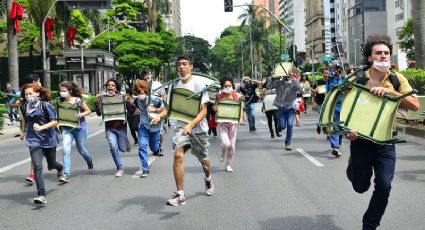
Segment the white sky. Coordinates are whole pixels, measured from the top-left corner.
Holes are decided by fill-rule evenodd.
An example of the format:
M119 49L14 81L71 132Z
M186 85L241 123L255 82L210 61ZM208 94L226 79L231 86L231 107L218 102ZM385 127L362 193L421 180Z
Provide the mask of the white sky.
M224 0L180 0L182 31L182 36L189 34L202 38L208 41L213 46L215 39L219 37L222 31L230 25L240 25L241 21L237 19L243 12L243 7L234 7L232 12L224 12ZM250 4L253 0L233 0L233 5Z

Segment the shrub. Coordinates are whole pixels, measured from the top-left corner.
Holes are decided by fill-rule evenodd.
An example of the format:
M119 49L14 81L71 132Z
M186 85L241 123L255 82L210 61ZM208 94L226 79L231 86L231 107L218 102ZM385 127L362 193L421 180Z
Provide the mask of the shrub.
M419 95L425 95L425 70L421 69L407 69L399 72L404 75L408 80L410 84L413 88L417 90Z
M1 105L0 108L0 116L1 114L0 123L0 131L3 127L4 123L4 114L7 113L8 109L6 105Z

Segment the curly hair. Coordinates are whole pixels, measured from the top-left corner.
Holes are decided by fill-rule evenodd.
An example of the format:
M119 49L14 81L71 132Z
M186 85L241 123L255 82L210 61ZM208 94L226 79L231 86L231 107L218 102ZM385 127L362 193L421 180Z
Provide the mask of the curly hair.
M112 81L113 82L115 83L116 87L116 92L118 92L118 94L121 90L121 85L118 81L117 79L112 78L108 80L107 80L104 86L106 87L104 88L107 88L108 83Z
M391 42L391 38L387 35L383 35L376 33L375 33L368 36L365 43L363 47L363 60L362 64L366 65L369 69L372 65L372 61L371 63L368 58L372 55L372 50L373 46L381 44L385 45L389 48L390 52L390 55L392 55L392 48L393 46Z
M149 83L145 82L147 81L141 80L135 80L137 81L133 82L133 92L138 95L142 93L142 90L145 94L149 94Z
M33 83L28 83L24 85L23 84L21 91L22 98L24 103L27 102L25 95L25 90L29 88L32 88L34 92L38 92L40 95L41 100L46 101L50 101L51 99L50 93L48 89L42 87L37 84Z
M223 88L225 83L228 81L230 81L231 85L232 85L233 89L235 89L234 80L230 75L227 75L223 77L220 80L220 84L221 88Z
M62 87L66 87L69 92L71 96L76 97L82 98L82 88L77 83L69 81L64 81L59 84L59 88ZM64 101L64 98L60 98L60 100Z

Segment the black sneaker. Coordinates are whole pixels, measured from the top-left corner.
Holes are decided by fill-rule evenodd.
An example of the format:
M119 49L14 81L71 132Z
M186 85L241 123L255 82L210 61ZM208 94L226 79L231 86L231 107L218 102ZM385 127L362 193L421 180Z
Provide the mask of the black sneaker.
M277 138L278 137L282 137L283 136L279 133L276 133Z
M271 134L271 138L275 138L275 136L273 132Z
M88 169L90 172L93 171L93 163L91 159L87 164L88 165Z
M255 132L256 131L256 127L254 126L253 125L252 131Z
M321 132L321 127L318 125L317 124L316 130L319 135Z
M140 174L140 178L144 178L148 176L149 175L149 171L143 171L141 175Z

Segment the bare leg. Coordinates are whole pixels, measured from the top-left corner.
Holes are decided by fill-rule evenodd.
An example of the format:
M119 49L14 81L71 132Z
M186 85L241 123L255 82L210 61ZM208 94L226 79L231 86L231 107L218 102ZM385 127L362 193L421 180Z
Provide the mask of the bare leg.
M181 147L176 149L174 155L173 170L176 184L177 190L178 191L183 191L183 187L184 169L183 161L184 157L184 147Z

